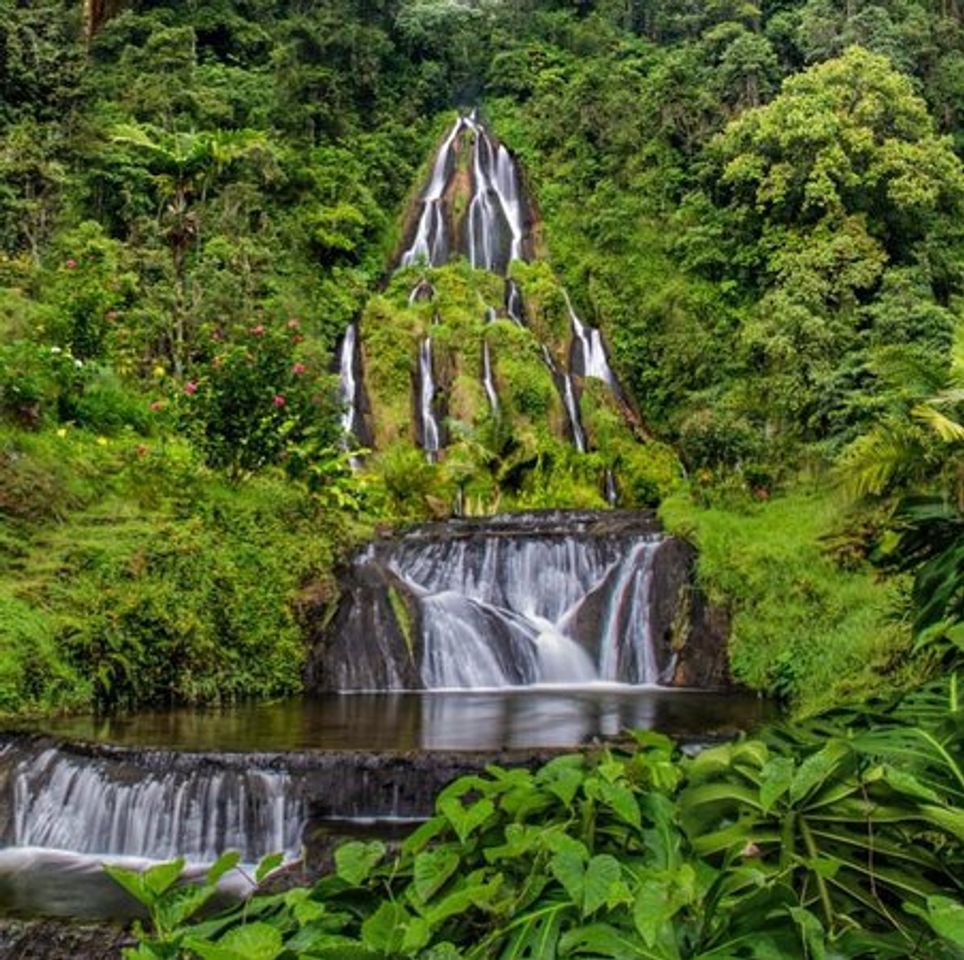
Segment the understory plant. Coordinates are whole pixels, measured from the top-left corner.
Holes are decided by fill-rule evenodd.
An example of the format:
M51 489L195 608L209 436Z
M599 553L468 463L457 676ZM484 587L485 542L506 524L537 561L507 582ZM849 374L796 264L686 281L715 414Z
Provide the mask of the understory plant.
M634 746L558 756L536 771L495 767L454 781L437 796L435 815L412 833L394 855L380 842L347 842L336 851L334 871L311 886L259 895L225 914L192 922L191 918L208 897L176 881L180 865L141 877L114 870L113 875L150 908L153 927L128 954L130 960L189 957L205 960L259 960L381 958L543 960L558 957L669 959L880 957L958 958L964 955L964 718L955 679L914 695L914 702L842 712L794 729L771 726L754 739L741 739L685 757L668 738L651 732L636 732Z

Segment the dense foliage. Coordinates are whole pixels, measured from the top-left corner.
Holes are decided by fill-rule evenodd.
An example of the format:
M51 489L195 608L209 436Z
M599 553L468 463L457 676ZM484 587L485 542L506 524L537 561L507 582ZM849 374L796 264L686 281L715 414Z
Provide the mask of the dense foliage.
M239 910L198 922L190 919L212 897L216 879L236 864L236 856L224 858L202 886L175 886L183 862L155 866L142 875L111 867L111 875L150 909L154 929L127 956L141 960L186 957L225 960L292 958L530 958L581 957L662 960L689 958L959 957L964 944L964 909L960 901L964 855L964 783L961 710L956 686L944 684L898 707L825 718L811 727L767 730L758 738L717 746L686 759L660 734L638 733L636 749L558 756L536 772L489 767L485 774L458 779L439 794L435 816L409 836L395 857L379 842L349 842L335 851L336 870L311 887L255 896Z
M704 546L703 586L734 615L733 669L739 679L811 710L835 699L913 682L959 655L961 600L960 294L964 59L961 11L916 0L784 0L757 4L519 0L465 4L423 0L199 3L30 1L0 3L0 414L2 418L0 596L13 614L0 620L3 711L181 699L217 700L296 687L298 598L355 531L447 513L456 499L468 510L600 504L601 476L614 465L625 471L624 503L663 506L666 521ZM452 456L430 466L392 435L406 391L391 379L401 339L426 321L384 278L410 200L453 107L477 103L523 164L540 213L536 239L549 260L518 272L551 326L559 275L583 313L603 330L650 445L635 444L603 398L588 390L583 402L594 451L581 459L549 432L560 413L523 333L497 326L488 334L517 400L500 423L484 415L476 375L481 318L467 303L488 281L457 263L437 278L450 317L438 334L455 372L461 434ZM378 455L354 478L341 449L330 353L348 321L362 315L384 389ZM197 521L197 567L218 573L181 596L179 616L116 617L92 601L124 592L132 566L158 599L186 576L171 558L170 528ZM285 625L263 675L228 677L213 658L185 656L190 684L169 677L168 651L222 644L229 664L267 642L268 623ZM273 515L252 567L228 559L221 534L271 491L294 508ZM257 581L276 584L262 610L215 625L210 610L231 610ZM109 545L109 563L68 547L94 531ZM314 544L303 565L285 563L292 542Z

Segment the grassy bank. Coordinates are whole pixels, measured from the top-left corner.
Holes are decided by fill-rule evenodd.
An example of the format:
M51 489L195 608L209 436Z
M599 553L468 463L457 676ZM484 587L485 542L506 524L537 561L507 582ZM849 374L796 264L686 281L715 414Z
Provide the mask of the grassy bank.
M330 589L333 558L347 534L341 517L321 509L314 498L279 474L267 470L240 484L229 484L182 442L126 435L110 438L65 428L33 434L11 429L0 431L0 501L7 516L0 539L0 713L45 711L179 701L224 702L250 696L275 696L299 690L304 649L296 610L309 583L314 594Z
M698 579L711 601L726 608L732 616L731 663L735 678L751 687L788 698L805 714L914 682L910 668L910 626L898 616L906 583L898 578L884 579L863 560L843 557L832 550L833 537L844 517L843 508L831 490L807 486L764 502L742 500L736 505L703 506L684 491L664 500L659 514L670 531L691 540L700 549Z

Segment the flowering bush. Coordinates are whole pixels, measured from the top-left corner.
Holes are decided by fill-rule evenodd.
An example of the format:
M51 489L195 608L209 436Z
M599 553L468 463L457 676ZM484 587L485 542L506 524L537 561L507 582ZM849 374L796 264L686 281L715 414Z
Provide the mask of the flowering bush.
M192 366L188 379L171 393L183 423L203 451L210 466L227 469L235 478L286 458L288 450L310 438L322 444L336 445L339 433L333 378L326 373L322 354L313 357L293 322L261 320L232 332L212 331L210 355Z

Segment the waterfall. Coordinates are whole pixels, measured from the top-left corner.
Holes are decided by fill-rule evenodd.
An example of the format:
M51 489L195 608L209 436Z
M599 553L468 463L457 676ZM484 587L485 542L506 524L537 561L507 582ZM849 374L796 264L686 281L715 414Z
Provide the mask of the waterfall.
M343 436L348 444L356 437L357 381L356 376L357 324L352 322L347 329L341 344L339 370L339 394L342 406L341 423Z
M627 673L656 681L659 675L649 637L649 598L653 564L653 552L647 544L639 544L625 561L616 568L609 588L600 641L599 673L604 680L616 681Z
M434 407L435 391L431 337L425 337L421 342L419 354L419 388L421 433L422 445L430 461L434 461L440 448L440 430Z
M619 501L619 493L614 472L612 468L607 468L605 472L603 490L606 502L612 507L617 506Z
M443 198L451 172L454 168L454 144L464 124L463 118L459 118L452 127L436 157L430 180L422 199L422 209L412 245L402 254L400 264L403 268L424 260L434 267L444 263L450 254L443 205Z
M571 438L578 452L586 453L586 440L584 431L582 427L578 403L571 374L567 371L559 369L547 345L544 343L540 345L543 361L557 385L567 417Z
M561 374L563 386L562 395L568 418L574 444L578 452L585 453L587 449L585 433L582 427L578 403L575 392L572 376L567 370Z
M483 384L492 414L498 413L499 403L492 367L490 346L487 338L483 336L482 349L482 362ZM485 311L485 323L489 324L495 321L497 316L495 309L489 306Z
M135 775L123 765L71 754L55 747L14 757L9 775L13 800L12 846L54 848L84 854L138 856L155 859L179 857L207 863L229 848L240 852L243 860L252 863L271 851L298 852L306 812L304 803L290 786L288 773L265 769L224 768L205 771L203 776L184 769L161 769Z
M445 689L492 688L547 684L583 685L598 682L656 684L663 672L656 654L649 616L655 592L653 568L664 540L636 514L597 514L613 518L612 528L597 532L580 528L580 515L522 514L482 522L469 520L433 525L430 534L418 528L405 537L372 545L356 558L351 578L354 585L332 628L335 640L327 649L326 674L338 689L409 688ZM409 620L403 640L376 645L356 633L360 624L383 618L388 609L374 584L390 584L397 597L405 597Z
M505 297L505 306L508 317L519 326L525 326L525 310L520 289L515 280L510 278L506 280Z
M487 339L483 339L483 349L482 353L483 369L483 384L490 407L493 413L497 413L499 409L499 403L493 375L489 343Z
M653 557L661 541L650 535L637 536L627 543L614 538L541 537L509 537L481 532L479 537L430 543L402 541L388 560L390 569L417 599L423 646L421 677L426 688L493 687L539 683L583 684L597 680L655 684L659 679L649 631L650 586Z
M582 376L600 379L612 388L616 388L617 381L609 365L599 329L586 326L577 315L571 303L568 293L563 292L569 314L576 343L579 345L579 364L577 370Z
M472 194L469 206L466 231L466 246L471 266L499 273L505 272L509 263L522 257L524 222L518 175L515 163L503 145L495 145L486 128L470 117L466 122L475 134L473 157Z

